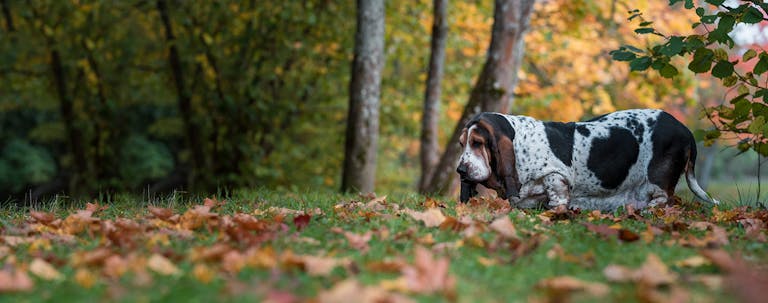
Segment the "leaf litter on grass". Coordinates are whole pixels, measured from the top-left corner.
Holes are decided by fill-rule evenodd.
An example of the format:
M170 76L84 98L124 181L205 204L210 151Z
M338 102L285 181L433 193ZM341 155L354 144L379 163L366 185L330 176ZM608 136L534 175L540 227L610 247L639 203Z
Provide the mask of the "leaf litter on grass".
M264 204L250 212L223 211L230 201L209 199L183 210L150 206L135 217L101 217L107 206L89 202L84 209L61 215L35 210L30 210L26 219L3 227L0 233L0 293L29 293L47 283L70 280L86 290L98 285L107 285L107 296L118 299L163 279L188 277L204 285L217 281L224 282L222 296L249 295L275 302L317 301L322 302L410 302L422 296L456 302L461 296L458 285L464 278L455 274L454 263L466 261L463 256L470 253L477 268L506 267L513 272L517 263L531 255L544 254L548 260L566 262L588 271L602 271L602 279L590 280L575 276L557 275L546 277L531 285L537 295L527 298L531 301L564 302L575 296L585 296L607 301L613 284L632 285L638 300L649 302L670 302L691 300L691 286L702 285L718 291L721 284L747 303L764 298L766 274L725 251L735 241L765 243L767 211L742 208L723 210L713 208L710 214L684 205L675 205L640 211L627 207L621 212L582 211L559 207L544 211L511 209L507 201L496 198L473 198L467 203L454 204L430 198L418 203L403 204L373 195L337 203L327 212L319 208L296 209ZM682 247L698 254L666 263L654 253L649 253L639 268L620 263L598 267L600 256L593 251L575 252L558 243L559 231L566 227L607 245L638 245L649 244ZM313 291L300 290L296 277L303 275L315 279L330 279L313 286ZM254 272L262 272L260 280L243 278ZM685 269L710 268L704 274ZM393 226L384 222L401 222Z

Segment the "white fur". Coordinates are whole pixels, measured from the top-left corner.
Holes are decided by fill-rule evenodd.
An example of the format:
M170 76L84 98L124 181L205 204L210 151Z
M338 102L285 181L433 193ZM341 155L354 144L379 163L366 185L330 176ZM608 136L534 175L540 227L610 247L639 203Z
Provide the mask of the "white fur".
M471 181L480 181L488 179L490 176L491 172L487 162L484 158L475 154L472 149L471 135L477 126L473 125L467 130L466 139L467 141L464 147L464 149L459 162L460 165L466 165L468 170L468 176Z

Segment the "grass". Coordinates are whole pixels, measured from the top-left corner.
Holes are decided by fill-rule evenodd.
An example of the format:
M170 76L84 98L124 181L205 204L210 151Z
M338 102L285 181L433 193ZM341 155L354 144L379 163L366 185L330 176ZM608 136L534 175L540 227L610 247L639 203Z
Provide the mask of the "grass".
M344 218L334 213L334 205L360 197L324 191L309 191L302 193L257 190L236 192L227 197L228 202L216 211L221 214L249 213L272 206L301 210L320 208L324 214L312 217L309 225L300 232L288 221L286 233L266 244L281 252L290 250L297 254L321 255L350 258L354 266L338 267L328 276L314 277L297 268L283 267L268 269L247 267L234 276L218 272L210 283L203 283L192 274L195 264L189 260L189 252L196 247L211 245L223 237L218 231L199 230L192 239L172 238L167 245L153 246L143 243L135 250L147 253L160 251L169 256L184 274L177 276L153 275L153 283L145 286L136 286L130 273L115 281L96 274L97 279L92 287L86 288L76 276L77 269L71 265L70 258L76 252L90 250L105 243L104 237L81 234L74 244L53 243L50 247L34 247L34 243L11 247L11 253L0 259L22 265L39 256L60 262L57 268L66 278L55 281L46 281L36 278L35 291L0 295L0 302L24 302L163 301L196 302L261 300L263 294L249 292L233 294L229 292L234 280L252 290L268 284L273 288L292 293L302 298L313 298L339 281L352 277L368 285L375 285L384 280L396 278L399 274L367 270L366 265L373 262L401 257L412 260L413 250L421 238L431 235L435 243L456 242L463 238L455 231L427 227L406 215ZM457 280L455 294L458 302L517 302L543 298L545 294L534 286L543 279L558 276L569 276L610 285L610 293L601 299L585 294L576 294L575 301L638 301L638 288L634 284L608 283L601 270L612 263L635 268L641 265L649 254L655 254L681 277L721 273L713 264L690 268L677 267L671 264L698 254L698 249L668 244L673 236L667 232L656 237L650 242L624 242L612 238L606 239L589 231L581 224L589 220L585 213L571 220L558 221L546 226L537 215L542 212L513 210L509 215L516 228L529 240L532 234L540 234L543 240L533 252L509 262L509 251L502 249L493 250L465 241L459 248L442 253L451 260L450 272ZM193 205L201 203L202 197L191 197L179 193L165 197L136 197L128 195L102 197L101 203L110 207L97 215L103 219L146 217L148 204L172 208L181 213ZM738 223L718 223L728 229L730 244L723 247L726 251L737 252L756 264L768 264L768 244L750 240L744 237L744 230ZM391 235L414 233L399 239L393 236L383 240L376 236L369 243L370 249L366 254L351 248L341 234L329 232L334 227L361 234L385 226ZM690 301L730 302L734 299L722 289L712 289L681 278L681 285L691 291ZM33 207L64 217L73 211L84 207L86 201L55 199ZM28 217L28 208L8 206L0 210L1 223L6 229L24 224ZM387 198L388 203L423 211L423 197L414 194L396 194ZM557 257L551 258L548 254L557 244L568 254L576 256L593 255L593 261L583 263L567 261ZM637 232L646 230L645 223L632 220L619 221L621 227ZM438 294L427 295L415 294L414 299L427 302L441 302L447 298ZM685 203L703 217L709 217L711 209ZM454 199L441 199L448 207L443 210L447 215L454 215ZM479 235L490 244L496 235L487 230ZM687 230L680 232L702 237L704 232ZM611 225L615 223L608 220L598 220L591 223ZM297 237L314 239L318 241L296 241ZM486 260L495 260L496 264L487 264Z

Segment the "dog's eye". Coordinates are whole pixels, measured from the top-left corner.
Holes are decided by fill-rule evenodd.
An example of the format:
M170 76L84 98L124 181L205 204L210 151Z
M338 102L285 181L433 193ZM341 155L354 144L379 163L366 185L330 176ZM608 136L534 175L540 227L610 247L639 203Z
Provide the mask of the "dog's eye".
M477 141L473 141L472 143L472 147L475 148L479 148L483 146L483 142Z

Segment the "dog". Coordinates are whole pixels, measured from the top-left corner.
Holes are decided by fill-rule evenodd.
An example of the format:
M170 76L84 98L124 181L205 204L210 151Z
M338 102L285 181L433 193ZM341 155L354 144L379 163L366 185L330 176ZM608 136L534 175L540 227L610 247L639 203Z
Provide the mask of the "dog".
M642 208L664 204L672 197L681 174L685 172L688 187L696 197L708 203L717 204L698 184L693 173L697 150L691 131L671 115L661 110L635 109L614 112L583 122L547 122L528 117L486 112L478 114L467 123L459 139L463 150L457 169L461 182L460 201L465 202L477 194L476 185L481 184L497 192L500 197L508 199L513 207L526 208L566 206L570 208L608 210L627 205Z

